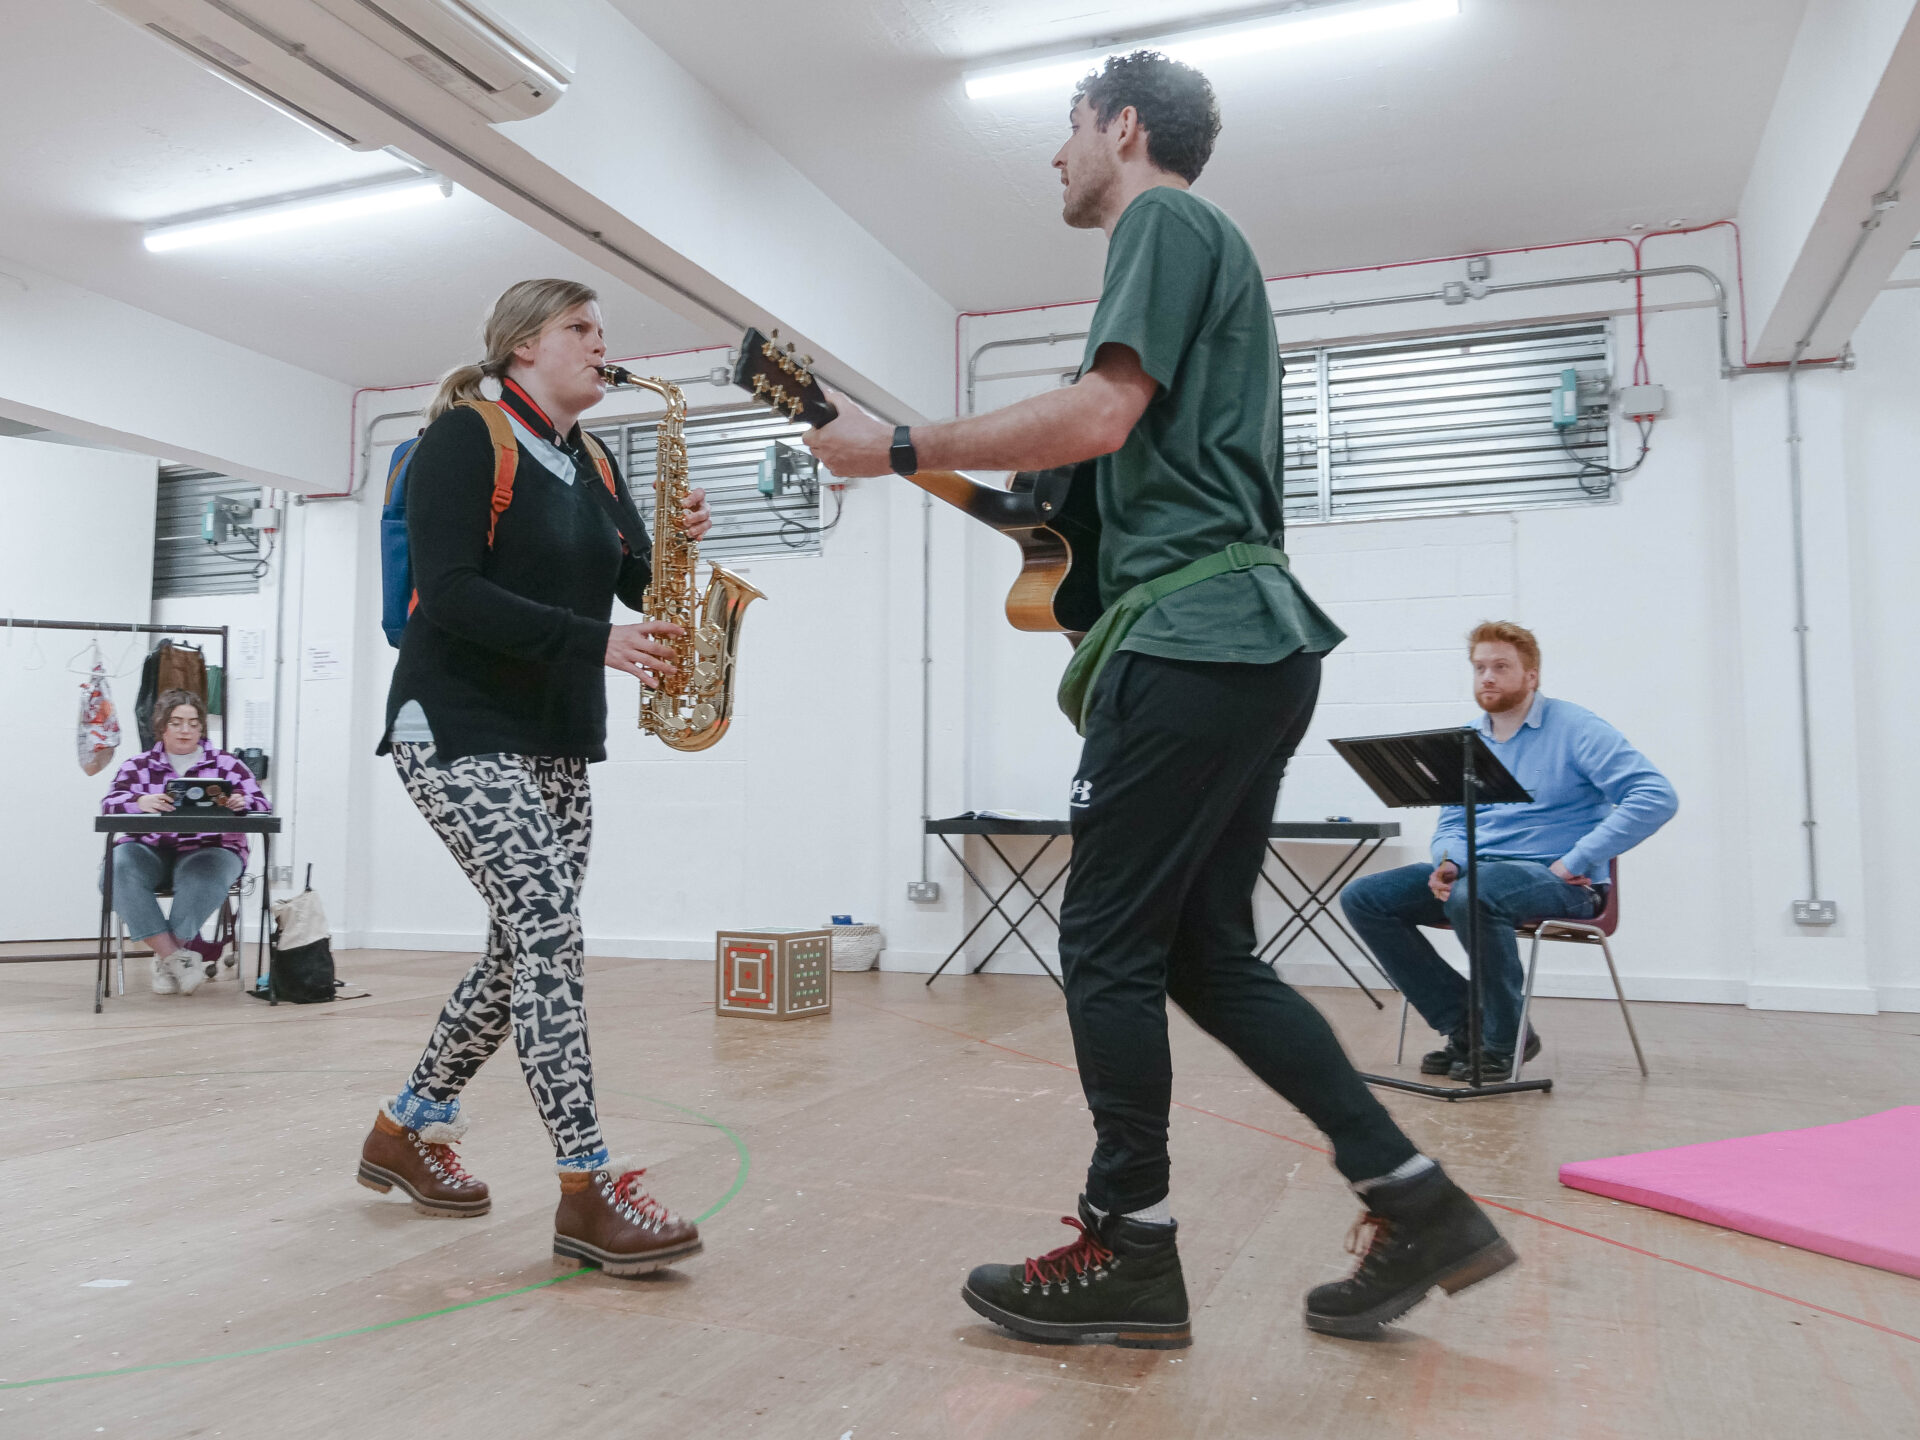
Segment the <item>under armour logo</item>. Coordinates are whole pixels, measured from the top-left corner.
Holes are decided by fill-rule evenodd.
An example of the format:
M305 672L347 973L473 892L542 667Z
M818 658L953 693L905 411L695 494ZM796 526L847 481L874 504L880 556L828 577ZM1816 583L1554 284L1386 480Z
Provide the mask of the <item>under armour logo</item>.
M1071 787L1071 804L1076 807L1082 807L1090 804L1092 793L1092 786L1090 782L1082 780L1075 780Z

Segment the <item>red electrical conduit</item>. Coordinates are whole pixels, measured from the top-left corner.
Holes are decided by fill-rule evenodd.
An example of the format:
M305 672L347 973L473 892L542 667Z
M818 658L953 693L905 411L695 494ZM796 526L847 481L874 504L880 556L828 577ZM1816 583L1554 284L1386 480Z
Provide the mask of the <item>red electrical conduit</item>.
M1267 283L1340 275L1377 272L1505 255L1535 253L1600 245L1622 244L1628 246L1634 258L1634 269L1642 269L1641 249L1652 238L1687 235L1723 227L1733 231L1741 334L1741 364L1743 369L1785 369L1785 362L1752 362L1748 357L1748 324L1744 278L1743 238L1737 221L1721 220L1698 225L1649 232L1638 236L1599 237L1581 240L1477 251L1415 260L1264 276ZM1092 304L1094 300L1081 300L962 312L956 316L954 345L955 365L954 411L959 414L962 370L960 322L967 319ZM1640 384L1646 371L1645 354L1643 280L1636 279L1636 345L1635 382Z

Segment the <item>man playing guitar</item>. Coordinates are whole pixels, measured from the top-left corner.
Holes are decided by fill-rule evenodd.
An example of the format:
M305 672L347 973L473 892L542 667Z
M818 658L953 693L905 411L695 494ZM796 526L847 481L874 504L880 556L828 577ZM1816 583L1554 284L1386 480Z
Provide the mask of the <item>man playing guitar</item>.
M847 478L930 469L1039 470L1096 458L1102 621L1081 645L1062 698L1086 739L1071 796L1073 861L1061 913L1060 952L1075 1050L1097 1140L1070 1245L1022 1264L976 1267L961 1292L972 1309L1023 1337L1172 1349L1190 1343L1189 1310L1168 1201L1171 1068L1164 1002L1171 999L1331 1138L1335 1165L1365 1203L1373 1240L1353 1275L1307 1296L1306 1324L1329 1334L1371 1336L1438 1286L1457 1291L1514 1263L1514 1254L1476 1204L1401 1132L1355 1071L1322 1015L1255 956L1252 899L1282 776L1312 717L1323 655L1345 638L1291 576L1282 545L1281 367L1263 279L1247 239L1216 206L1189 193L1220 129L1212 88L1198 71L1149 51L1110 59L1074 96L1069 137L1052 162L1063 182L1065 222L1108 235L1106 272L1078 383L981 416L894 431L837 395L840 415L808 441L833 474Z

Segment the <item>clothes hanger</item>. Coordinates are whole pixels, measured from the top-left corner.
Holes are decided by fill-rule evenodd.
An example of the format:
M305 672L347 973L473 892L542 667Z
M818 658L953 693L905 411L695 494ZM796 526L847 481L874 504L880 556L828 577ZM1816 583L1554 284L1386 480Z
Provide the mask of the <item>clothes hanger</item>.
M37 628L33 635L33 648L32 657L38 663L24 664L22 668L29 671L37 671L45 668L47 661Z
M100 649L97 639L91 639L68 660L66 668L70 672L90 677L94 665L100 666L104 670L104 657ZM90 654L90 658L83 665L77 664L83 656Z
M134 652L142 642L143 637L139 632L130 633L127 640L109 673L112 678L119 678L130 673L135 667L130 663Z

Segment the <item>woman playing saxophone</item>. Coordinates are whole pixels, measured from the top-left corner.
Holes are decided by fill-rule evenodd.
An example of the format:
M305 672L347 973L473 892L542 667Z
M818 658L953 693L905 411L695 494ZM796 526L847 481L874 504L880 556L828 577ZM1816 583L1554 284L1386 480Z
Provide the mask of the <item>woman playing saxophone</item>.
M416 597L390 687L381 752L391 754L408 794L487 903L488 951L454 989L410 1078L381 1108L362 1151L359 1181L382 1192L398 1187L425 1214L474 1217L490 1209L488 1187L464 1170L452 1147L463 1136L462 1088L511 1033L526 1081L554 1146L561 1191L554 1232L555 1252L625 1276L653 1270L700 1249L698 1230L645 1192L638 1163L612 1159L599 1127L583 1002L580 898L590 841L589 762L605 759L606 668L638 676L649 687L672 679L679 626L653 618L629 626L610 623L615 596L640 611L651 575L648 538L613 462L577 422L605 393L605 344L595 292L573 281L540 280L517 283L498 298L485 327L485 360L450 372L436 395L408 476L407 533ZM678 515L686 536L696 541L712 523L702 492L689 489ZM499 382L499 401L484 397L482 379Z

